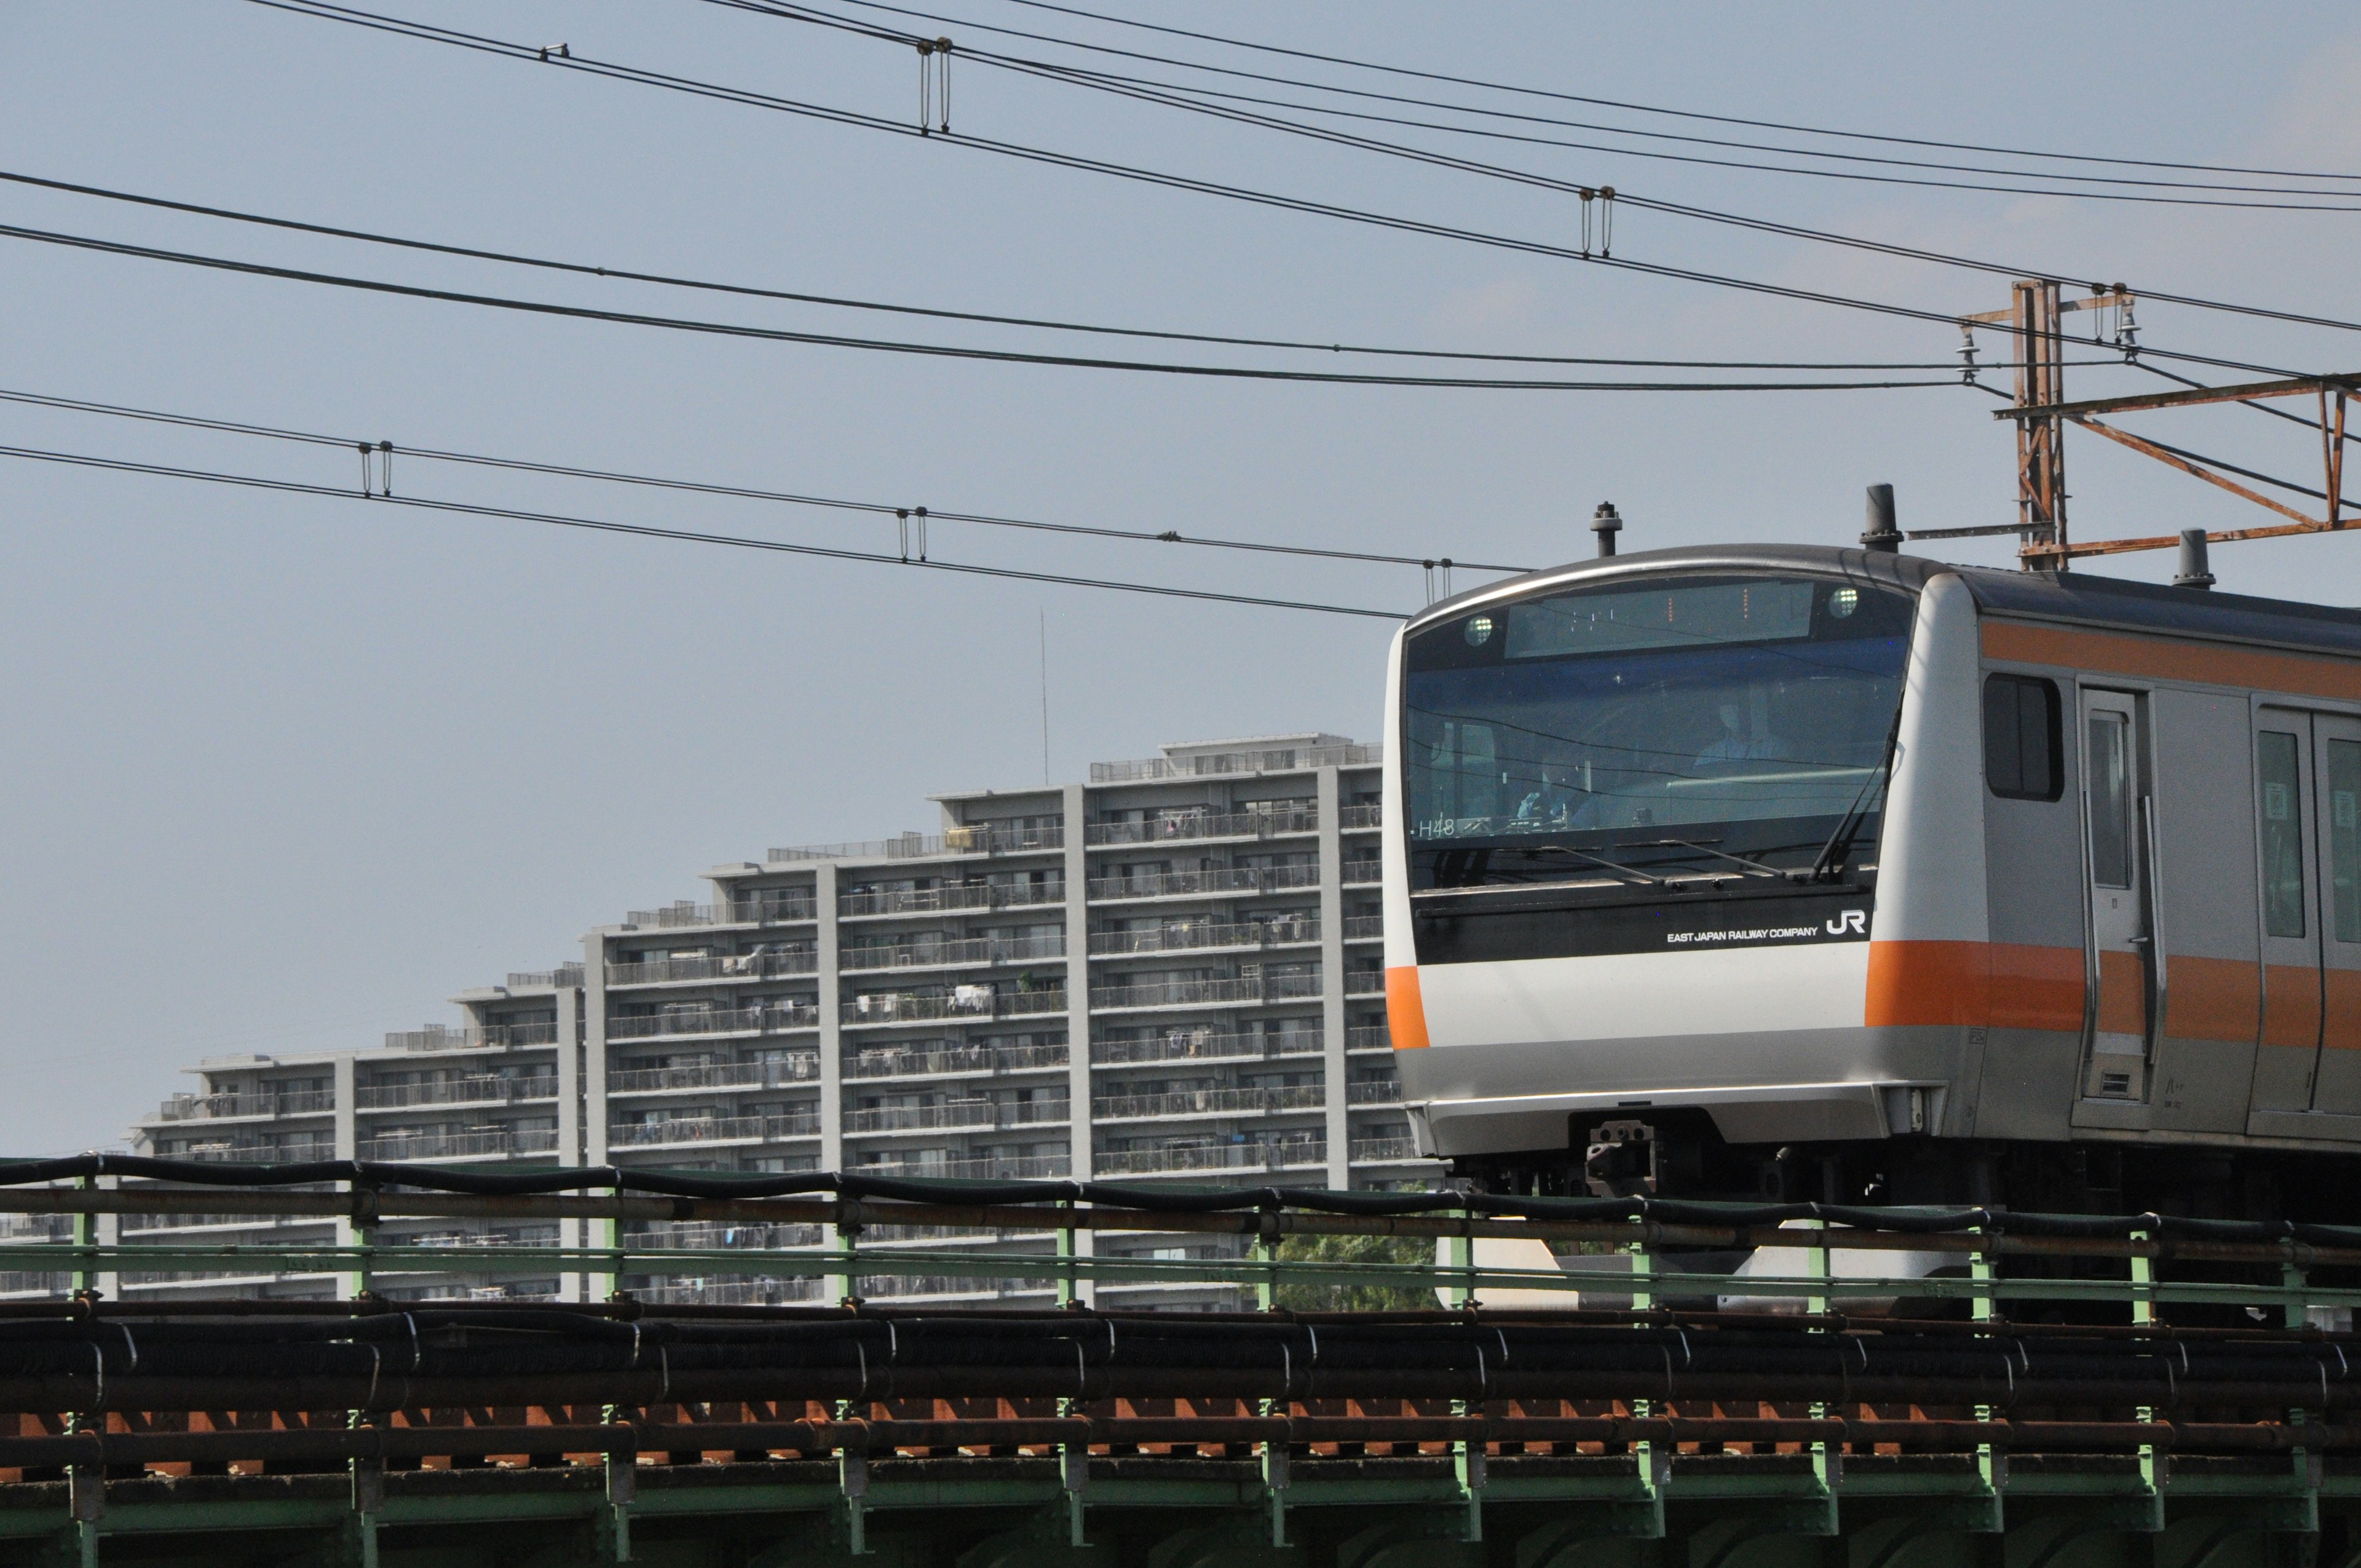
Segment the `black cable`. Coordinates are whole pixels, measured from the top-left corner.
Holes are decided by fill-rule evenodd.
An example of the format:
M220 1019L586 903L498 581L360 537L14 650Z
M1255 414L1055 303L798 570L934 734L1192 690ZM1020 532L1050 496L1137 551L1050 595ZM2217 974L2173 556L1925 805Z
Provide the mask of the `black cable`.
M1739 392L1860 390L1957 387L1958 379L1904 381L1784 382L1584 382L1420 377L1116 360L861 338L522 300L271 266L0 224L0 236L273 279L534 314L727 336L961 359L1260 381L1492 390Z
M2188 461L2258 482L2286 491L2325 501L2327 497L2324 489L2310 488L2159 441L2148 436L2139 436L2142 443ZM2339 497L2339 508L2349 508L2354 505L2351 499Z
M392 447L407 460L426 460L877 515L906 514L914 509L889 502L862 501L649 476L408 445ZM1063 523L928 509L927 519L1032 531L1375 564L1425 567L1444 563L1438 559L1208 537L1183 536L1173 531L1155 532ZM350 450L364 444L346 437L0 388L0 401ZM1521 574L1533 568L1452 559L1448 564L1466 570Z
M866 0L841 0L846 4L957 27L1231 78L1401 105L1436 109L1468 115L1666 141L1879 165L2097 183L2158 185L2172 188L2270 191L2294 194L2340 194L2298 187L2247 187L2190 181L2137 180L2118 176L2057 173L1861 154L1689 135L1507 110L1261 72L1090 42L1063 35L1036 32ZM2082 155L1987 149L2012 156L2134 167L2172 169L2322 181L2361 181L2361 174L2309 173L2099 158ZM749 11L762 8L752 0L709 0L714 4ZM1847 136L1851 134L1797 126L1800 135ZM1512 93L1522 90L1496 83L1479 83L1488 90ZM1631 106L1642 112L1678 115L1683 112ZM1181 89L1213 96L1227 96L1212 88ZM1341 61L1366 70L1386 70L1365 62ZM1860 137L1875 142L1905 141L1910 138ZM859 31L862 26L846 19L841 25ZM877 27L871 36L892 36ZM1224 39L1238 48L1257 47ZM1312 112L1343 113L1318 107Z
M1741 159L1651 150L1419 120L1404 116L1299 103L1250 93L1232 93L1007 55L970 46L960 49L960 57L1022 72L1110 91L1138 88L1163 94L1186 94L1195 99L1219 99L1513 142L1704 166L1905 186L2165 204L2334 212L2361 211L2361 205L2316 202L2284 203L2136 194L2099 190L2059 190L2049 186L2008 185L1773 164ZM2263 195L2350 196L2356 192L2069 174L2022 174L2004 170L1970 170L2005 176L2163 189L2207 190ZM916 43L917 36L893 33L781 0L708 0L711 4L775 18L838 27L902 45ZM886 7L949 26L1005 30L935 14ZM1905 162L1767 147L1759 150L1876 162ZM1352 91L1301 82L1295 85L1324 91ZM1071 42L1028 32L1020 36L1058 43ZM1622 133L1660 137L1664 133ZM1612 133L1616 127L1589 126Z
M2054 270L1983 260L1641 196L1623 191L1613 198L1627 206L1781 236L2008 277L2056 277ZM1106 86L1104 90L1218 117L1566 193L1585 194L1598 189L1548 176L1286 121L1121 87ZM2361 323L2150 290L2134 292L2153 301L2291 323L2361 331ZM715 4L801 21L823 16L804 7L780 9L781 0L711 0ZM898 43L907 39L884 29L858 29L870 36ZM1028 72L1065 79L1065 68L1047 67ZM969 51L990 64L1003 61L983 51ZM2360 206L2306 210L2361 211Z
M208 482L277 492L368 501L371 505L393 505L478 517L506 519L605 532L858 562L917 567L965 575L1268 608L1295 609L1399 621L1407 618L1390 611L906 557L901 555L627 523L469 503L397 496L363 496L350 488L199 469L183 468L43 449L0 445L0 456L59 463L69 466Z
M1089 11L1044 0L1009 0L1010 4L1233 48L1485 90L1666 116L1861 141L2015 157L2122 166L2317 180L2356 180L2361 174L2315 172L2079 154L1842 130L1664 107L1486 81L1287 48ZM842 0L865 8L921 15L873 0ZM1244 75L1222 67L1171 60L1204 71ZM1073 43L1077 49L1105 49L1105 46Z
M1585 252L1570 247L1393 216L1017 144L963 135L935 139L1029 161L1344 221L1782 297L1955 325L1955 315ZM266 7L519 60L531 60L653 87L905 137L925 138L928 133L904 122L588 59L583 55L553 56L536 48L334 5L328 0L249 0ZM1756 220L1736 219L1704 209L1650 202L1650 208L1800 237L2011 275L2024 275L2026 270ZM2145 297L2280 320L2361 330L2361 325L2148 291ZM2283 368L2148 348L2143 353L2278 376L2296 374Z
M1804 362L1668 360L1414 349L1104 325L873 302L580 263L343 227L116 190L0 170L3 182L299 233L545 270L738 296L996 325L1222 345L1389 357L1551 365L1583 365L1654 368L1824 370L1838 371L1954 369L1949 362ZM2011 362L1994 362L1986 368L2012 368Z

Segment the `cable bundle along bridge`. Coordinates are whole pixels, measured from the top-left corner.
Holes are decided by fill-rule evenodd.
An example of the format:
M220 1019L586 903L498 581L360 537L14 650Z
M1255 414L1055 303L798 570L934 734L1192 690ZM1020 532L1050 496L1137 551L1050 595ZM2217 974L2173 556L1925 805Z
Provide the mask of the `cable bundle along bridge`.
M489 1172L348 1162L258 1166L92 1156L0 1168L0 1212L74 1217L72 1239L15 1245L9 1255L71 1278L71 1298L0 1306L0 1563L299 1561L997 1563L1317 1564L1679 1563L1697 1568L1914 1562L2279 1563L2361 1551L2361 1353L2346 1326L2361 1296L2361 1228L2004 1212L1437 1193L1212 1190L582 1169ZM619 1291L581 1302L391 1299L401 1276L449 1271L450 1248L373 1245L379 1222L417 1217L587 1221L598 1245L469 1247L471 1273L819 1275L841 1295L837 1306L655 1307ZM352 1299L118 1302L90 1285L117 1269L342 1271ZM99 1242L97 1215L333 1216L352 1240L331 1247ZM860 1298L864 1279L1019 1271L1055 1282L1059 1305L1018 1310L884 1307ZM626 1246L621 1226L655 1219L824 1226L818 1245L783 1250ZM1094 1283L1138 1278L1236 1281L1267 1306L1226 1314L1093 1309ZM887 1224L1054 1234L1052 1253L862 1249L862 1234ZM1235 1237L1241 1257L1094 1255L1087 1239L1129 1232ZM1299 1311L1277 1305L1301 1287L1431 1290L1433 1310ZM1492 1265L1493 1249L1537 1246L1616 1270ZM1304 1245L1338 1239L1394 1249L1368 1262ZM1746 1255L1794 1266L1732 1272Z

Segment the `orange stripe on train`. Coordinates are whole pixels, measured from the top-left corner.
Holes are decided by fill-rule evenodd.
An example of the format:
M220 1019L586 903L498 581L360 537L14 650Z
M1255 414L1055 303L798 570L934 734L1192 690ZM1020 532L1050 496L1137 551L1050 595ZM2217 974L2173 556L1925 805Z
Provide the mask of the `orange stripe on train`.
M2080 1033L2082 1029L2086 982L2083 952L2073 948L1955 941L1872 941L1863 1019L1868 1026L1964 1025ZM2168 958L2167 1033L2174 1037L2249 1044L2257 1038L2262 998L2259 970L2254 962L2175 955ZM2113 1032L2145 1033L2146 977L2135 955L2103 952L2100 1028ZM2293 1000L2281 1027L2301 1034L2317 1016ZM2361 1046L2361 978L2356 978L2346 1003ZM2285 989L2301 994L2303 987L2290 983Z
M1386 970L1386 996L1389 1035L1395 1049L1422 1048L1430 1045L1423 1008L1418 969L1414 965L1392 967Z
M1987 659L2320 697L2361 699L2361 663L2184 641L1989 620L1982 629L1982 652Z
M1867 1026L1961 1025L2055 1030L2080 1033L2082 1026L2085 986L2083 956L2080 949L1960 941L1874 941L1871 944L1864 1015Z

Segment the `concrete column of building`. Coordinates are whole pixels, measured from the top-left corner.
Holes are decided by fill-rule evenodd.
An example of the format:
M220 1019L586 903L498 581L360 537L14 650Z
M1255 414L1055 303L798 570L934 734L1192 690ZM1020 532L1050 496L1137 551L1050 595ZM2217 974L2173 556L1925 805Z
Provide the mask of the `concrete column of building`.
M333 1059L332 1069L334 1158L350 1160L358 1158L357 1112L357 1076L356 1057L345 1052ZM336 1245L349 1248L362 1244L362 1234L348 1218L338 1219L335 1228Z
M1062 790L1064 910L1070 1111L1071 1118L1070 1168L1074 1180L1089 1179L1093 1169L1091 1113L1092 1091L1091 1064L1088 869L1085 839L1087 803L1084 785L1072 783Z
M342 1160L357 1159L357 1059L352 1054L339 1054L333 1061L333 1124L334 1157Z
M558 1131L555 1159L560 1166L578 1168L584 1164L583 1131L588 1107L583 1083L581 1035L582 991L560 984L556 992L555 1054ZM559 1299L577 1302L588 1299L588 1277L578 1270L560 1276ZM574 1250L586 1245L587 1234L584 1220L569 1218L560 1221L560 1245Z
M1338 768L1325 765L1317 771L1317 805L1319 837L1323 1087L1327 1182L1331 1188L1345 1189L1351 1186L1344 948L1345 922L1342 893L1341 793Z
M582 997L581 1100L583 1163L594 1167L609 1162L608 1143L609 1121L607 1091L609 1068L607 1033L609 1014L606 988L609 938L604 931L593 931L584 937L584 987Z
M840 1173L845 1166L840 966L838 869L832 862L822 862L816 868L815 887L817 934L816 974L818 992L820 1168Z
M1092 1069L1087 837L1088 804L1085 785L1072 783L1062 789L1064 913L1066 956L1070 1170L1072 1180L1091 1180L1094 1169ZM1074 1241L1078 1255L1094 1255L1094 1232L1077 1231ZM1083 1304L1095 1305L1095 1283L1082 1280L1077 1292Z
M557 1134L556 1160L560 1166L577 1167L584 1162L584 1129L588 1106L583 1079L581 1037L582 992L576 988L560 986L555 994L555 1041Z

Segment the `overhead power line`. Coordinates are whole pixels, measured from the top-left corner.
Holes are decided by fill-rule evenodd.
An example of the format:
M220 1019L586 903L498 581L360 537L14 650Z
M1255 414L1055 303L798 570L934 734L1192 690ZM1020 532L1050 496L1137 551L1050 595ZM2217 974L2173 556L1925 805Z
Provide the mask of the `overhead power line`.
M2006 184L1764 162L1744 159L1656 150L1423 120L1399 115L1291 101L1031 59L964 45L958 54L977 62L1108 90L1137 88L1520 143L1705 166L1917 187L2186 205L2339 212L2361 211L2347 200L2361 192L2285 186L2024 170L1834 152L1685 136L1499 111L1258 73L1236 72L1192 61L1105 48L1073 39L865 0L841 2L961 29L1007 35L1093 52L1109 53L1180 69L1213 71L1307 90L1462 114L1743 151L1831 159L1850 163L2048 181L2045 185ZM843 29L903 44L917 41L917 35L901 33L786 0L708 0L727 8ZM2155 195L2090 187L2129 186L2150 192L2180 191L2332 199L2280 202Z
M1828 371L1929 371L1956 369L1950 361L1861 362L1701 360L1564 356L1384 346L1089 323L869 301L577 262L305 221L0 170L1 182L302 234L542 270L751 298L993 325L1228 346L1413 359L1648 368ZM2009 362L1987 362L1986 368L2009 368Z
M937 510L893 502L840 499L698 480L689 480L389 443L377 450L399 454L405 459L441 462L684 492L879 515L917 516L929 520L1056 533L1250 552L1347 562L1422 567L1448 565L1466 570L1521 574L1531 567L1184 534L1172 531L1131 530ZM372 448L373 443L350 437L0 388L0 400L70 412L93 414L346 450Z
M1704 392L1839 391L1957 387L1958 379L1780 382L1549 381L1491 378L1450 378L1121 360L857 337L523 300L270 265L0 224L0 236L102 253L278 280L519 313L753 340L792 343L934 357L1258 381L1434 389L1547 391Z
M1278 46L1087 10L1046 0L1008 0L1011 5L1237 49L1398 76L1471 87L1540 99L1579 104L1668 117L1870 143L2030 159L2126 167L2316 180L2361 180L2361 173L2338 173L2126 158L1862 132L1674 108L1501 82ZM903 11L875 0L842 0L869 9ZM1221 67L1199 66L1206 71L1224 71Z
M206 469L189 468L47 449L0 444L0 456L283 493L418 509L464 516L520 521L578 530L868 564L888 565L977 576L1151 595L1167 598L1315 612L1398 621L1405 617L1395 611L943 561L896 554L655 526L479 504L401 496L365 495L352 488Z
M934 140L1051 166L1373 226L1780 297L1954 325L1954 314L1604 255L1599 252L1370 211L961 133ZM904 121L596 60L577 52L561 58L539 48L333 4L329 0L249 0L266 7L522 61L533 61L606 78L911 138L926 138L928 132ZM1826 243L2011 276L2059 276L2053 269L2027 269L1924 250L1619 194L1622 203ZM2141 297L2296 323L2361 330L2361 324L2142 290ZM2297 374L2282 367L2178 353L2170 357L2272 375ZM2164 353L2149 345L2143 353Z

